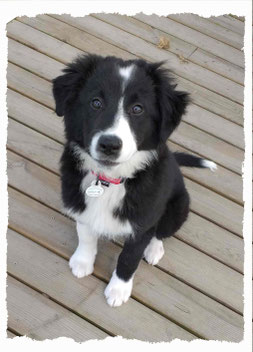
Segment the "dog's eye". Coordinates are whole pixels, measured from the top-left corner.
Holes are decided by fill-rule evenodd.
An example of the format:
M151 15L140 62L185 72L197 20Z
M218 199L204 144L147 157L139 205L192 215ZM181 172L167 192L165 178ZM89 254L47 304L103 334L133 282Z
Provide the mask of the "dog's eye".
M143 107L140 105L136 105L132 107L132 113L137 115L142 113L143 111Z
M94 98L91 102L91 105L94 109L98 110L102 108L102 103L98 98Z

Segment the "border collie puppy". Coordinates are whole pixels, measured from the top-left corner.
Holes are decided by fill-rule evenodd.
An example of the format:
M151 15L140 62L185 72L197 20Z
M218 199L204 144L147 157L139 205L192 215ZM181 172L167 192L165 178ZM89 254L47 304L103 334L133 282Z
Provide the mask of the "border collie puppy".
M64 116L66 142L61 162L62 197L66 214L75 219L79 243L69 263L74 275L79 278L89 275L93 272L95 258L97 253L97 239L102 236L112 239L119 235L126 241L118 260L117 266L105 291L106 300L110 306L118 306L127 301L131 294L134 274L140 261L144 257L149 264L156 265L164 254L163 239L173 235L181 226L188 216L189 208L189 198L179 166L206 167L213 169L217 166L212 162L183 153L171 153L166 144L167 139L179 123L189 101L187 92L178 91L168 71L161 67L162 63L149 63L143 60L131 60L127 61L114 57L102 57L94 55L85 55L78 58L63 70L64 74L53 80L53 93L56 105L57 116Z

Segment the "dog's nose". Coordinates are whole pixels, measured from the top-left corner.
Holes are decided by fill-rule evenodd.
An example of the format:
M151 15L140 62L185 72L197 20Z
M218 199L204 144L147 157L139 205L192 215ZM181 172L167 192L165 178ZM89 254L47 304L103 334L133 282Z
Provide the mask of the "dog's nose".
M112 135L104 135L100 137L98 143L98 151L102 152L103 154L110 155L117 155L122 147L122 140L116 136Z

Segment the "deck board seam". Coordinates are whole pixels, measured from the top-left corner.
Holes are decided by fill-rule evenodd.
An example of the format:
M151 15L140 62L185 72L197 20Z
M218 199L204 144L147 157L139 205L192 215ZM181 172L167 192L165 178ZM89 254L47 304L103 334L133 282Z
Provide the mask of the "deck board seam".
M80 314L76 311L65 305L61 302L56 300L46 293L42 291L36 287L23 280L17 276L9 272L8 271L8 275L16 280L21 283L28 287L34 291L42 295L44 295L51 301L55 303L61 307L65 309L82 319L94 326L100 330L104 332L110 336L114 337L116 335L111 332L108 331L102 327L86 318L86 317ZM17 233L22 236L23 236L21 233L15 230L13 230ZM33 241L33 242L38 244L38 243ZM44 248L47 248L43 246L41 246Z
M197 29L193 27L188 24L186 24L183 22L181 22L177 20L173 17L173 18L168 15L167 17L171 20L191 29L196 31L202 34L218 41L222 43L239 51L243 51L239 49L235 46L231 44L229 44L220 39L209 34L207 34L198 29ZM202 48L200 47L199 47L200 49Z

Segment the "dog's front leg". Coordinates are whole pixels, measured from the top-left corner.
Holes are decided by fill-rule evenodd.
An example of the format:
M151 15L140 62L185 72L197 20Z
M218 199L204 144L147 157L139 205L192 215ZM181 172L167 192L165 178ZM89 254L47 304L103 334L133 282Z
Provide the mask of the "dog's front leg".
M143 235L136 238L132 238L132 237L125 242L123 249L118 259L117 267L112 276L110 281L105 290L105 296L109 305L113 307L119 306L128 300L131 294L133 282L133 277L139 263L143 256L144 251L153 236L154 231L153 229L143 234Z
M91 231L90 227L83 223L77 222L76 226L79 242L78 246L76 250L70 259L69 264L70 268L72 269L72 273L79 278L89 275L93 272L94 268L94 264L97 252L97 236Z

